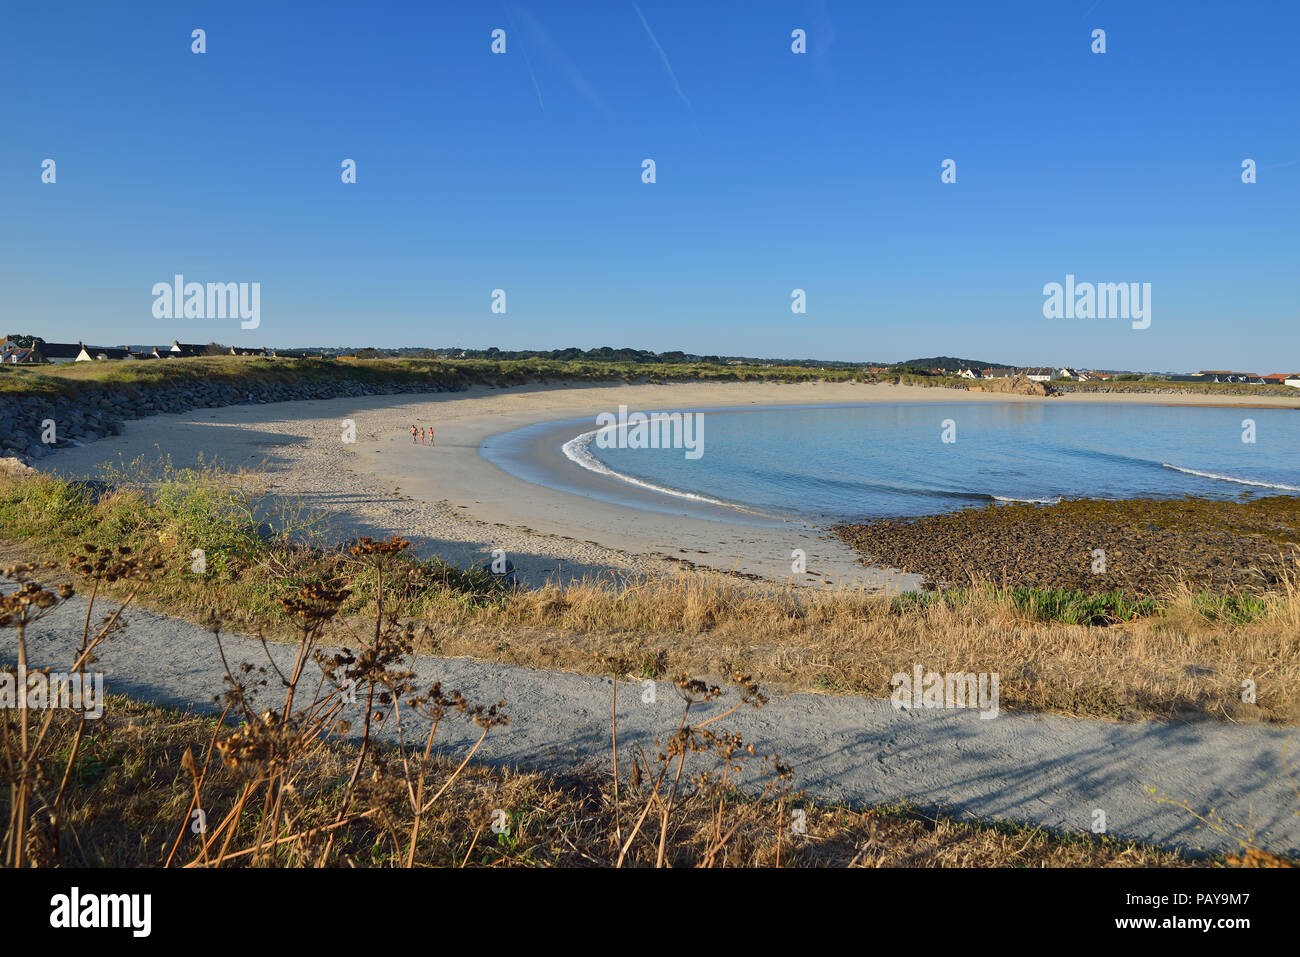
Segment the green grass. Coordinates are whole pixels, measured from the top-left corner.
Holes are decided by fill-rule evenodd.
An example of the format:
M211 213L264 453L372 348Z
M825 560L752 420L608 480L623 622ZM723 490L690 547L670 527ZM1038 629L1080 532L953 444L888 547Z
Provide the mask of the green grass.
M503 386L557 380L583 382L767 381L772 382L881 382L920 386L966 389L983 384L958 377L866 372L861 369L698 363L650 363L531 359L517 360L396 358L355 360L216 356L161 360L109 361L28 367L0 366L0 398L29 396L77 398L112 391L162 390L197 381L234 384L345 381L378 388L393 384L421 384L433 390L463 388L473 384ZM1300 393L1285 386L1143 382L1111 382L1063 383L1066 390L1084 392L1101 390L1147 392L1164 387L1214 394L1300 397Z
M348 557L335 543L326 543L318 531L318 517L304 513L293 499L263 494L257 475L238 477L201 462L196 468L176 468L166 458L152 467L138 462L102 469L95 485L43 475L35 480L0 483L0 524L6 539L23 543L52 558L69 556L84 542L128 547L137 553L155 554L166 563L150 590L157 601L194 609L225 603L240 610L238 624L252 624L280 617L279 599L308 580L331 579L344 575ZM389 584L390 593L412 611L437 603L481 607L502 601L508 589L502 580L487 571L466 571L437 560L401 557L402 581ZM372 573L357 573L345 611L354 611L372 602L376 583ZM113 490L97 502L97 491L106 485Z
M1150 598L1136 598L1119 591L1092 594L1061 588L1023 587L1010 589L1008 593L1017 609L1035 621L1085 625L1104 625L1158 615L1162 612L1160 602ZM980 588L954 588L941 591L909 592L896 596L890 606L893 614L908 615L941 604L952 609L986 600L1000 591L992 586Z
M1058 588L1016 588L1011 591L1013 601L1020 610L1039 621L1056 621L1068 624L1105 625L1160 614L1160 604L1152 598L1136 598L1126 595L1122 590L1093 594Z
M1267 602L1259 596L1247 594L1224 595L1204 594L1196 596L1197 607L1201 614L1210 621L1221 621L1233 624L1248 624L1262 619L1268 612Z
M645 364L622 362L539 360L453 360L407 359L325 360L297 358L231 357L216 356L168 360L77 363L36 367L0 367L0 396L78 397L103 392L165 389L200 380L215 383L282 383L342 381L377 387L395 384L421 384L433 389L463 388L473 384L504 386L551 380L590 382L619 381L865 381L877 378L852 369L816 369L792 366L728 366L699 363ZM897 376L882 376L888 382Z

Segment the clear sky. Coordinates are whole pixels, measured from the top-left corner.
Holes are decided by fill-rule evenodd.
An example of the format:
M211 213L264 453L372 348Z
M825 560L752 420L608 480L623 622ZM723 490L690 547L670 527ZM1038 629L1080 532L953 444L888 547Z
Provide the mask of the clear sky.
M629 347L709 353L879 361L943 354L1014 363L1170 370L1300 371L1300 4L1133 0L897 1L623 0L430 3L95 3L7 4L0 21L0 331L103 344L214 340L241 345ZM261 282L261 327L243 332L235 319L154 319L152 287L180 273L190 282ZM1151 283L1151 328L1135 330L1123 319L1044 319L1043 284L1078 281ZM791 313L792 289L806 290L807 314ZM808 53L791 52L793 29L806 30ZM342 160L356 160L357 183L341 183ZM205 29L207 53L191 53L193 29ZM642 159L655 159L657 183L642 183ZM957 183L940 182L943 160L956 161ZM506 314L491 313L491 293L506 290ZM495 28L506 30L506 54L490 52ZM1243 184L1241 162L1255 160L1258 182ZM1092 53L1092 30L1106 30L1106 53ZM40 181L46 157L57 161L55 184Z

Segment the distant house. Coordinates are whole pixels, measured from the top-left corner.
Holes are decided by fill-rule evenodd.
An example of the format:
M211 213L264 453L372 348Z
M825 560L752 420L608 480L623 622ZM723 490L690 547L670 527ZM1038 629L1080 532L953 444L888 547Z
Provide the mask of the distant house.
M43 356L33 347L20 347L16 345L11 345L7 343L0 344L0 363L13 365L22 364L38 364L43 362Z
M85 349L81 342L73 343L50 343L46 342L40 344L38 348L47 361L56 364L64 364L76 361Z
M1236 384L1245 383L1260 384L1264 381L1262 377L1255 374L1238 372L1227 370L1203 370L1200 374L1207 381L1218 383L1232 383Z
M25 345L17 340L6 338L0 340L0 364L18 365L43 364L47 359L43 350L44 342L38 338L33 340L31 345Z
M970 379L977 379L981 378L981 374L975 370L967 368L959 370L957 374L959 378Z
M1054 378L1061 379L1068 379L1080 382L1084 382L1091 381L1095 379L1107 379L1110 377L1093 371L1075 370L1068 367L1063 367L1055 373Z
M262 356L266 354L265 348L246 348L231 346L229 354L233 356Z
M53 362L61 363L103 360L125 359L133 357L131 349L125 346L115 347L106 347L88 346L81 342L74 344L43 344L37 348Z
M206 345L189 343L183 344L176 340L174 340L171 346L163 352L162 357L180 358L185 357L193 357L203 355L206 349Z
M1038 382L1049 382L1054 376L1054 372L1052 368L1038 367L1030 367L1022 370L1022 374L1031 381Z
M1300 388L1300 375L1289 377L1284 381L1285 386Z
M132 354L126 346L114 347L100 347L83 345L75 361L110 360L120 360L129 358Z
M102 347L88 346L80 342L73 344L39 342L31 348L21 348L7 341L0 344L0 362L11 364L35 364L50 361L61 363L102 360L121 360L153 358L147 347L130 347L125 345L117 347Z

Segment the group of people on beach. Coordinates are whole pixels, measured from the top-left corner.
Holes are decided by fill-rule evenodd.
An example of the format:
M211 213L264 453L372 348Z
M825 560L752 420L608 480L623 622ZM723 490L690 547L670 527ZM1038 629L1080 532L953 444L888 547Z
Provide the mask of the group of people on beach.
M417 444L434 446L434 430L431 426L426 429L412 425L410 429L413 444Z

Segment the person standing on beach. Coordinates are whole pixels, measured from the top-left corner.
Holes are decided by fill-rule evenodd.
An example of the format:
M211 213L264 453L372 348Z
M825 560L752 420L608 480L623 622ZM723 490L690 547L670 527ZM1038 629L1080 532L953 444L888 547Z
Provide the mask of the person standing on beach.
M429 427L428 431L429 435L429 444L431 447L435 445L434 438L434 431L433 427Z
M413 445L417 442L417 427L412 425L410 430L411 432Z

